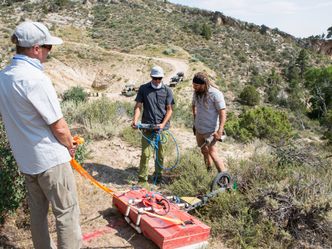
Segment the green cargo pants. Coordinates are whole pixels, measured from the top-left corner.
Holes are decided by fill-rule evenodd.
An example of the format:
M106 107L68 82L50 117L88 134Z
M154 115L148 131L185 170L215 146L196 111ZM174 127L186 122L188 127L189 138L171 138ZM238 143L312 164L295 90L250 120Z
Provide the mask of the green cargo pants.
M155 154L155 150L153 146L148 143L150 142L146 139L147 137L150 141L151 139L153 144L154 143L156 138L156 133L152 131L148 130L142 130L143 134L141 142L142 146L142 151L139 168L138 179L139 177L139 182L146 182L148 178L148 164L150 159L153 154ZM160 135L162 141L159 141L158 146L158 162L159 163L155 162L155 173L154 173L158 178L161 177L162 173L162 169L159 165L163 166L164 164L164 156L166 143L164 142L168 140L169 134L168 132L162 131Z

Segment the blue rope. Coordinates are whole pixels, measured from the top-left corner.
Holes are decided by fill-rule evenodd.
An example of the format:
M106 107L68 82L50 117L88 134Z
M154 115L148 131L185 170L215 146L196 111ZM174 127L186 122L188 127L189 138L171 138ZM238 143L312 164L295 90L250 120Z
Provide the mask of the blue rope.
M152 132L151 137L149 138L142 133L141 129L140 124L138 124L137 127L140 132L141 133L143 138L146 139L155 151L155 166L159 167L163 170L169 171L177 167L177 166L179 162L180 153L179 152L179 148L175 138L171 132L167 130L163 131L168 133L172 138L176 146L177 155L175 164L170 167L166 168L164 165L160 165L158 158L159 144L159 142L163 144L166 144L168 140L166 136L159 131L155 132L153 129ZM154 184L155 186L158 178L158 177L157 173L156 172L154 179Z

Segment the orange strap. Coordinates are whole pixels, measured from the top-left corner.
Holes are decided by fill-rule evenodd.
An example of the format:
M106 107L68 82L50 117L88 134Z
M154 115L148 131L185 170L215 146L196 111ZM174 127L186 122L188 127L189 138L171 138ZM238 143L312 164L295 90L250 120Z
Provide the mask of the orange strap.
M92 177L74 158L71 159L70 163L75 170L84 177L92 182L92 184L93 184L106 192L110 194L114 197L118 199L124 203L124 204L129 205L129 204L120 199L115 195L114 191L105 186L101 184ZM172 222L172 223L180 225L180 224L184 225L184 222L179 219L167 218L169 217L161 216L150 212L144 211L143 212L143 213L148 215ZM138 211L138 208L132 206L130 207Z
M100 188L106 192L114 196L114 191L101 184L92 177L77 161L73 158L70 162L70 163L74 169L84 177L91 181L94 185Z

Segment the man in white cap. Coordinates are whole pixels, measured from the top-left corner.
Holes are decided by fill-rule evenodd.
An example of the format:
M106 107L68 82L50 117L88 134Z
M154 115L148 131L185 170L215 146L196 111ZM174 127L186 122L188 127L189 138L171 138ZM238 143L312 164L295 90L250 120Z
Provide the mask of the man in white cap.
M132 123L132 127L136 129L142 108L143 108L142 123L146 124L157 125L157 129L161 136L167 136L167 133L163 133L163 130L169 129L170 125L170 120L172 113L172 106L175 104L172 92L170 88L163 84L162 79L164 75L163 69L159 66L154 66L151 70L150 77L151 75L151 81L140 86L135 100L136 104L134 110L134 115ZM154 131L150 130L143 130L142 145L142 151L138 176L138 184L144 187L148 187L147 181L148 177L148 163L153 152L153 149L146 138L151 138ZM155 164L155 183L159 183L161 181L164 156L165 144L158 142L158 159Z
M55 248L62 249L80 249L82 239L79 221L79 211L75 180L69 161L74 154L76 149L70 131L61 111L59 102L51 81L43 71L43 65L53 45L57 45L63 42L60 38L52 36L46 26L37 22L23 22L17 26L11 38L16 47L16 53L10 65L0 72L0 112L3 120L10 145L20 170L25 177L30 212L32 237L34 248L39 249ZM50 202L56 222L58 241L57 247L53 243L49 235L47 215Z

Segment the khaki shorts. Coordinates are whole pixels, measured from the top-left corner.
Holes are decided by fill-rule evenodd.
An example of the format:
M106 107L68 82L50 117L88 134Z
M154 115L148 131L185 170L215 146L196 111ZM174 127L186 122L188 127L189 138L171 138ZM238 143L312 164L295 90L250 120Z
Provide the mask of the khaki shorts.
M198 147L200 147L205 143L205 139L209 138L214 132L207 133L201 134L197 132L196 133L196 139ZM214 139L210 144L210 146L212 146L216 144L216 140Z

